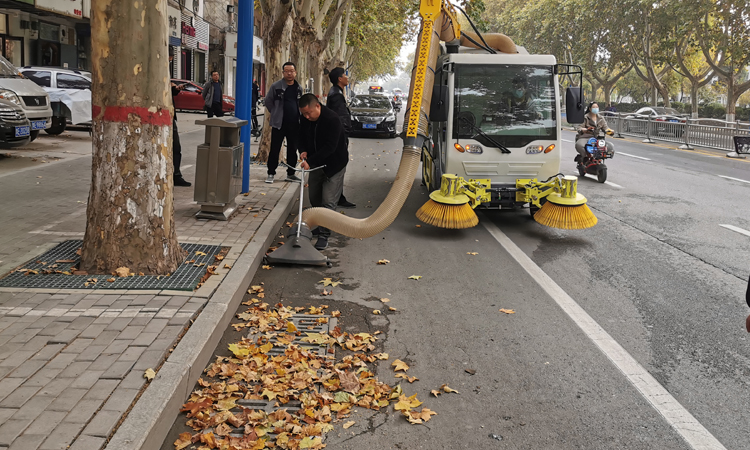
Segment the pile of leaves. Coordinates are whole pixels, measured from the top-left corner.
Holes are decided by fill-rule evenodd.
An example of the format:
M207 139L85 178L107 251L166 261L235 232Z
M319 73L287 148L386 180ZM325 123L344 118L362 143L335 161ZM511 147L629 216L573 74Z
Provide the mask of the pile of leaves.
M187 413L187 425L197 433L183 432L174 444L177 450L196 444L199 449L219 449L234 450L275 448L296 450L325 448L322 440L323 434L334 429L333 422L347 418L355 407L377 410L387 409L393 402L395 411L401 411L408 421L416 424L428 421L435 412L423 407L420 412L413 409L423 404L415 396L405 397L400 385L392 387L377 380L368 364L390 358L386 353L375 353L376 334L343 332L338 326L326 333L299 331L291 318L296 314L321 315L327 307L287 308L280 303L272 307L255 298L246 303L251 308L237 315L244 323L233 324L234 329L252 329L252 337L229 345L232 356L220 356L204 371L211 381L198 380L200 388L195 390L181 410ZM272 412L243 405L252 401L274 402ZM346 355L338 362L334 355L335 346L347 350ZM250 292L262 298L262 287L254 286ZM316 323L327 323L327 316L318 316ZM348 428L355 423L349 420L343 427ZM341 315L337 310L329 316Z

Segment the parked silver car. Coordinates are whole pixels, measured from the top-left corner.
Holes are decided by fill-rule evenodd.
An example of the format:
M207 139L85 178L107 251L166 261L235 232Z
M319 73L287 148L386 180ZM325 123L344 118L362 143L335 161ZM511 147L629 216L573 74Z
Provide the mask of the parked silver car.
M16 67L5 58L0 55L0 98L8 101L22 108L26 116L30 121L30 139L33 141L38 135L40 130L51 127L52 111L48 94L34 82L22 76Z

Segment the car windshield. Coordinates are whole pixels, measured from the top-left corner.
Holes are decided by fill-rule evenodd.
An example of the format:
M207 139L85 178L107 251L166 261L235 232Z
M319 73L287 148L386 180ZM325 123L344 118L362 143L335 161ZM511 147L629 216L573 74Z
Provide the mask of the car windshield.
M680 113L676 110L672 108L662 107L657 107L653 109L655 110L657 114L665 114L676 115Z
M522 147L535 140L544 139L557 139L557 129L555 93L555 80L551 66L514 65L457 65L455 72L455 84L453 139L472 138L486 145L493 145L476 130L478 129L506 147Z
M391 108L390 107L390 103L388 99L384 97L380 96L359 96L354 98L351 102L350 107L357 108L387 109Z
M5 78L15 78L19 77L18 71L13 64L6 59L0 55L0 77Z

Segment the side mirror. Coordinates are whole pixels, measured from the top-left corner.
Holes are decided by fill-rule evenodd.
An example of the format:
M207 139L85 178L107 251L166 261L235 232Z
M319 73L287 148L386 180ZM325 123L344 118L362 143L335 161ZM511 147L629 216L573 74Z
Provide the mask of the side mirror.
M583 123L584 119L584 111L585 113L583 98L583 91L581 87L570 87L566 89L566 110L567 122L572 124Z
M448 95L448 85L435 85L433 89L430 107L429 120L433 122L444 122L448 120L448 106L449 102Z

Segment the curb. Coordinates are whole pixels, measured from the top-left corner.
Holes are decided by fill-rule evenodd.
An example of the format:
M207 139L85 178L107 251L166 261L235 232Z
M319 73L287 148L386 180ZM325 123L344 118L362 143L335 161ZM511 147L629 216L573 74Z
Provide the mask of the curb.
M160 448L178 414L182 405L213 355L213 351L233 317L252 278L260 265L266 250L276 237L276 230L283 225L298 195L298 184L290 184L277 204L246 247L218 288L209 299L204 309L152 380L107 445L105 450L150 450Z

